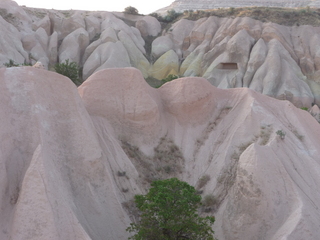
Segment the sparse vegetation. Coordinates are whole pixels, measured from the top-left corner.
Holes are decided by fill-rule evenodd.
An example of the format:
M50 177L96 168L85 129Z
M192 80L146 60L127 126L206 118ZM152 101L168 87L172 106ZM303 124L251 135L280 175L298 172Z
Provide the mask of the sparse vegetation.
M147 188L151 182L157 180L172 177L178 176L181 172L182 166L184 162L184 158L179 148L175 145L173 141L164 137L160 139L160 140L158 145L154 148L154 156L147 156L136 147L131 145L127 141L122 141L122 147L127 155L132 161L140 173L140 177L142 178L142 185Z
M304 136L298 133L297 130L293 130L294 135L301 141L305 140L304 139Z
M138 11L135 7L129 6L124 9L124 13L130 14L137 15L140 13Z
M219 17L233 17L231 18L240 17L250 17L257 20L264 22L273 22L282 25L290 26L309 25L316 26L320 26L320 9L310 8L283 8L257 7L242 7L238 8L221 8L202 11L185 11L182 17L192 20L197 20L204 17L216 16Z
M66 62L61 63L57 63L54 67L54 68L56 72L69 78L77 85L81 84L80 83L79 74L79 68L76 62L69 62L69 59L68 59L64 61Z
M182 13L179 13L172 9L167 11L167 15L163 17L160 15L156 13L153 13L149 15L152 16L156 18L160 22L171 23L175 21L176 20L178 20L180 16L184 16L183 15Z
M175 79L178 79L179 77L179 76L171 74L169 75L165 78L161 80L160 79L160 84L155 88L158 88L162 86L162 85Z
M308 108L306 107L301 107L300 109L307 111L308 111Z
M198 181L197 185L197 189L200 189L204 187L210 180L210 176L206 174L207 175L203 175Z
M280 139L284 140L285 138L286 133L282 130L278 130L276 133L280 138Z
M261 138L260 143L262 145L266 145L268 142L270 138L272 131L272 127L271 125L267 125L265 126L261 126L260 129L260 140Z
M118 171L117 174L117 176L121 177L126 176L126 172L124 171Z
M213 240L214 231L212 230L212 226L215 220L214 217L201 217L196 213L201 205L201 196L197 194L195 188L186 183L175 178L155 181L151 184L152 187L146 195L135 195L135 201L137 208L141 211L140 220L138 223L132 223L126 230L135 234L128 239L139 240L146 239L161 240L165 239L169 240L184 239L202 239Z
M15 60L10 59L9 62L3 64L4 66L8 68L13 67L27 66L31 66L32 65L26 62L22 64L19 64L14 61Z
M206 212L210 212L214 210L215 210L215 205L217 204L217 200L212 194L208 194L210 195L207 195L203 198L202 203L202 211Z

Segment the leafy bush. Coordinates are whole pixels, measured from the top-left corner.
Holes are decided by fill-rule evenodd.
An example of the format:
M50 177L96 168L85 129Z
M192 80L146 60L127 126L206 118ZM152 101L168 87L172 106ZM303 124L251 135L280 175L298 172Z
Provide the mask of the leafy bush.
M174 10L168 10L167 13L167 15L162 19L166 22L171 22L177 18L181 15L183 14L181 13L179 13Z
M68 59L64 61L66 62L61 63L57 63L54 67L54 68L56 72L69 78L77 85L79 85L80 81L79 76L79 68L76 62L69 62L69 59Z
M158 21L168 23L172 22L180 16L184 14L183 13L179 13L174 10L168 10L167 13L167 15L163 17L164 16L162 16L157 13L152 13L148 15L155 17Z
M275 133L282 139L284 139L286 134L283 130L279 130Z
M124 9L124 13L136 15L138 15L138 10L135 8L131 6L129 6Z
M165 78L161 80L159 81L161 81L159 85L156 87L158 88L162 86L162 85L175 79L178 79L179 77L179 76L172 74L169 75Z
M214 240L213 236L214 232L211 227L215 220L214 217L208 217L202 218L197 213L198 209L201 205L201 196L197 194L195 188L186 183L175 178L154 181L151 185L152 187L146 195L135 195L135 201L137 208L141 211L140 220L138 223L132 223L126 230L136 234L128 239L139 240L146 239L161 240L191 239L195 240L200 239Z

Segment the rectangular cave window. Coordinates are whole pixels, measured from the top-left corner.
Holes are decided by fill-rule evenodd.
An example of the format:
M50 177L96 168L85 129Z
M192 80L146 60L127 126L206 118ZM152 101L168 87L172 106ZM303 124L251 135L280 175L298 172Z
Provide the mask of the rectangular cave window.
M218 64L216 68L219 69L233 70L237 70L238 68L238 67L237 63L229 62L224 62L226 63L222 63Z

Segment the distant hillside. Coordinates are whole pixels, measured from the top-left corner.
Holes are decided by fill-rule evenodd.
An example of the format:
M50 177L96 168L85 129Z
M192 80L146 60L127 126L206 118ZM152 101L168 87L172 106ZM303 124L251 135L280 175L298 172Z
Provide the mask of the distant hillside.
M165 13L169 10L174 10L178 12L182 12L186 10L204 10L218 8L241 7L250 7L254 6L271 7L288 7L292 8L301 7L320 7L320 0L261 0L234 0L230 1L214 0L177 0L167 7L158 10L157 13Z

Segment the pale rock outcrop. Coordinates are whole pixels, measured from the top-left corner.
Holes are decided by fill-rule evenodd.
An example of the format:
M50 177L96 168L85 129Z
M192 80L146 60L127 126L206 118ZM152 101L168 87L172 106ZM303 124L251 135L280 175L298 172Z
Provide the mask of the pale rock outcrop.
M103 17L104 17L104 19L101 24L101 32L110 27L114 29L117 32L125 32L126 34L139 50L144 54L146 53L145 48L144 49L145 42L137 28L128 26L126 23L111 13L105 13Z
M320 123L320 110L318 106L319 105L314 105L309 111L312 116Z
M318 104L316 105L320 106L320 84L319 82L311 81L313 80L308 80L306 81L310 88L314 97L314 102L312 103ZM305 107L309 107L311 106L307 106Z
M36 38L44 50L47 50L48 46L49 38L46 32L43 28L39 27L41 28L38 28L35 32Z
M49 16L50 15L46 15L46 16L36 22L33 22L32 25L32 29L35 31L40 28L43 28L46 32L49 37L51 34L51 22Z
M173 48L173 43L169 36L161 36L157 38L156 38L152 43L151 55L156 59Z
M90 115L95 118L101 118L108 119L108 122L114 127L115 135L121 139L121 137L128 141L143 144L147 143L159 135L161 128L158 101L155 97L157 95L156 90L150 87L144 80L143 76L140 71L134 68L126 68L122 69L105 69L94 74L79 87L79 92ZM103 97L107 89L113 90L108 92L110 98L107 99Z
M20 31L23 31L28 32L31 26L31 19L21 6L18 5L15 1L9 0L4 0L0 1L0 7L2 11L1 17L2 16L6 19L15 27Z
M246 30L242 30L238 32L227 42L225 51L214 59L209 58L214 54L207 54L205 57L205 63L210 64L207 68L204 67L205 71L203 77L207 79L215 86L222 88L242 87L242 80L246 70L246 65L249 59L251 49L254 44L255 40L248 34ZM232 63L231 68L226 67L224 63Z
M35 63L36 61L40 61L44 65L46 69L48 69L49 61L48 56L47 58L47 53L43 48L39 42L37 42L37 44L30 50L31 60L30 58L31 63Z
M268 44L268 53L266 57L266 60L256 72L249 87L266 95L281 99L286 99L292 102L299 107L309 107L314 101L314 97L299 67L291 57L280 42L273 38Z
M23 48L22 42L21 41L22 37L20 32L12 25L6 21L0 16L0 28L2 32L0 36L0 66L1 66L5 63L6 63L11 59L15 61L17 63L24 63L25 60L28 59L28 54Z
M38 41L34 32L30 33L26 33L22 35L21 42L24 50L28 52L38 43Z
M41 63L43 62L37 61L32 67L40 69L46 69L46 67Z
M251 52L250 55L248 63L246 72L243 79L243 87L249 87L254 76L257 70L264 62L267 55L268 50L267 46L265 42L262 38L260 38L253 47Z
M159 21L155 18L151 16L145 16L140 20L139 20L135 23L135 27L140 31L142 37L152 36L155 37L161 32L161 25Z
M102 44L97 47L89 57L85 63L83 67L83 78L86 79L92 74L97 71L101 69L108 68L116 68L131 67L130 59L126 49L120 41L114 42L107 42Z
M78 89L97 128L103 129L104 119L108 119L117 136L128 145L141 146L140 150L148 152L151 156L156 143L151 138L156 135L158 139L162 136L172 139L183 153L184 157L182 178L194 186L203 175L210 175L210 180L202 190L204 196L213 194L218 204L214 214L216 218L214 228L217 239L278 239L285 236L289 239L312 239L318 235L319 229L316 224L320 218L317 200L320 196L315 190L320 182L318 171L313 165L318 164L319 144L317 140L320 133L319 124L305 111L299 110L287 101L280 101L259 94L249 89L234 89L224 90L213 87L204 78L181 78L166 84L157 90L151 89L145 83L142 76L132 69L125 69L123 75L120 69L108 69L94 74ZM113 89L109 98L102 99L98 96L105 93L102 89ZM287 133L285 139L280 139L276 132L279 128ZM163 124L152 125L159 121ZM132 156L133 164L138 168ZM134 89L133 82L138 86ZM162 129L154 128L161 125ZM174 177L180 173L173 173ZM306 170L308 174L301 173Z
M80 28L72 32L67 36L64 38L59 49L59 60L60 62L64 62L65 60L70 59L70 62L75 62L79 65L81 62L81 58L86 48L89 44L89 36L88 32L84 29Z
M48 50L47 50L49 57L49 63L52 65L56 64L58 60L58 34L57 32L53 32L51 36L49 37Z
M191 52L183 62L181 65L180 70L180 75L191 76L189 77L194 77L202 75L202 70L201 65L203 60L204 54L203 52L199 52L197 55L195 52Z
M174 10L177 12L183 12L186 10L206 10L218 8L244 7L284 7L288 8L301 7L308 7L306 6L315 7L320 7L320 0L302 0L304 1L298 0L239 0L228 1L214 0L200 0L196 1L184 0L176 0L168 6L160 9L155 12L164 15L170 10Z
M130 221L119 202L118 194L115 188L116 184L108 167L108 159L121 158L126 159L120 147L112 137L108 141L117 148L113 148L117 153L105 147L101 148L93 123L85 108L74 84L67 78L55 73L30 67L0 69L1 99L2 105L0 112L2 119L1 133L0 202L1 206L0 213L0 239L83 239L87 240L98 239L127 239L128 235L125 230ZM137 188L133 182L132 187Z
M181 20L173 24L173 25L169 30L168 35L171 39L174 45L173 49L178 55L180 59L182 56L182 49L181 49L184 43L184 39L190 34L194 26L194 21L187 20L185 19L181 19Z
M182 49L184 58L194 51L196 51L196 53L201 52L205 53L206 52L210 49L210 44L215 34L219 27L218 23L219 21L217 18L213 17L208 17L210 18L205 18L197 20L189 36L184 39L184 43Z
M80 28L86 29L85 28L85 22L84 17L81 11L77 12L78 11L70 11L71 16L66 18L62 18L58 16L54 13L49 13L50 20L53 24L53 28L52 29L58 33L58 40L62 40L68 35L72 32Z
M101 31L100 26L100 20L97 18L93 16L90 15L85 17L86 29L89 34L89 36L90 40L94 39Z
M116 33L113 28L109 27L110 28L105 29L100 35L98 39L94 41L86 48L82 59L83 63L85 63L90 55L94 52L97 47L102 44L108 42L114 42L118 41L118 37L117 37Z
M139 69L142 73L145 78L149 77L148 71L149 73L150 64L149 62L140 50L135 44L133 40L130 37L125 31L121 31L118 33L118 37L127 51L130 59L131 66Z
M160 80L167 77L169 74L178 75L179 71L179 57L172 49L161 56L153 65L150 74L153 77Z
M274 99L247 88L219 89L213 86L204 78L180 78L165 84L158 89L150 87L139 70L132 68L104 69L93 74L77 89L70 79L55 73L29 67L0 69L1 102L0 113L2 117L1 131L0 198L0 239L83 239L87 240L126 239L130 236L125 230L134 216L128 207L134 195L145 193L149 186L144 174L165 174L159 177L177 177L196 187L203 176L209 176L209 181L198 190L202 197L214 195L216 202L211 207L204 209L206 215L214 215L216 219L214 226L215 237L222 240L237 239L264 239L313 240L319 236L320 209L320 194L317 190L319 183L320 125L308 112L297 108L291 102ZM157 146L164 141L169 141L168 150L170 154L180 153L179 168L169 173L161 173L161 167L172 166L177 163L161 161L157 170L152 166L159 163L154 160ZM281 139L277 133L278 129L285 132L285 138ZM319 114L318 106L314 105L311 111ZM276 42L267 44L269 53L272 45L281 44ZM134 149L131 155L128 149Z

